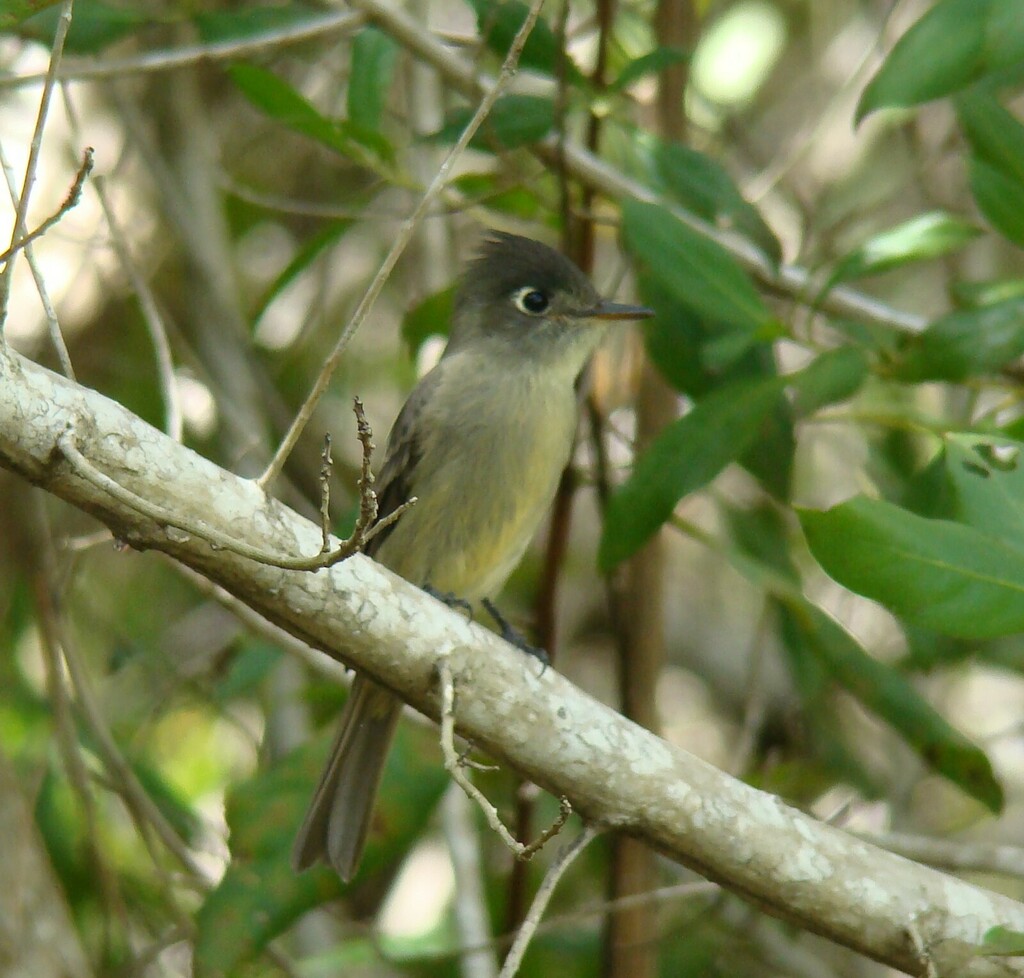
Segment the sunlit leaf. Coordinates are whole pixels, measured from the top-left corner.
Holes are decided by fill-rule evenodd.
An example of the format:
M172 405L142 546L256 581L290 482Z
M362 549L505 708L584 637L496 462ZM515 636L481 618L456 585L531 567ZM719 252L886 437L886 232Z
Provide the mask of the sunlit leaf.
M940 257L960 249L982 233L977 226L960 218L941 212L930 212L916 217L898 226L877 234L851 252L840 261L829 279L825 292L837 283L880 273L911 263Z
M898 616L941 633L966 638L991 638L1024 630L1024 552L1007 545L1006 540L951 521L926 519L885 501L856 497L827 511L799 510L799 516L813 554L828 574L845 587L881 603Z
M1024 956L1024 932L1017 931L1001 926L997 926L987 930L983 938L983 942L976 950L976 955L1009 956Z
M672 66L687 63L692 55L689 51L676 47L662 46L630 61L608 87L612 91L621 91L643 77L659 73Z
M757 382L736 384L708 395L687 414L664 429L637 462L629 478L612 497L609 503L600 550L600 565L607 571L639 549L671 515L676 505L684 496L704 486L747 449L760 432L767 412L771 410L785 385L780 377Z

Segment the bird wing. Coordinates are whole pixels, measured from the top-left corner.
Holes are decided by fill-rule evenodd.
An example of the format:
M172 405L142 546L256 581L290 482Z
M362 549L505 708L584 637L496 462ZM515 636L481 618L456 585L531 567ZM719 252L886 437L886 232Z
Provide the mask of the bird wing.
M410 395L395 421L389 435L384 462L376 481L376 489L378 501L378 521L386 518L413 495L412 488L415 482L415 469L421 457L422 448L417 437L417 421L425 404L440 381L442 363L438 365L424 377ZM393 523L375 536L366 546L364 552L369 556L373 557L398 523Z

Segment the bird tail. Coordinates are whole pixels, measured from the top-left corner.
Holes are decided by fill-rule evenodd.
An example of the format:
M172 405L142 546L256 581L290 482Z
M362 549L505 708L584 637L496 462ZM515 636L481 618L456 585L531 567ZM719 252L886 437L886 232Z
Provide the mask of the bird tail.
M346 883L355 874L365 843L374 802L380 782L387 753L393 738L402 703L387 690L363 676L356 676L329 758L293 848L292 863L300 871L322 859L330 863Z

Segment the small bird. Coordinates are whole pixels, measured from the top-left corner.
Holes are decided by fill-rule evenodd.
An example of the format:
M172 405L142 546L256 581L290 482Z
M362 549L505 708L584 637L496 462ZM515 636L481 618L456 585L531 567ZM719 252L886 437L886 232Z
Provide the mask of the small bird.
M577 422L576 380L600 341L608 321L642 319L654 314L647 308L603 300L580 269L560 253L537 241L507 233L493 233L467 268L457 291L448 345L437 365L419 381L394 422L378 482L381 519L414 495L418 502L371 542L365 552L412 583L471 602L494 597L518 563L552 501L573 446ZM390 692L361 674L356 676L328 762L294 846L293 863L298 871L326 859L347 882L358 868L383 767L403 703Z

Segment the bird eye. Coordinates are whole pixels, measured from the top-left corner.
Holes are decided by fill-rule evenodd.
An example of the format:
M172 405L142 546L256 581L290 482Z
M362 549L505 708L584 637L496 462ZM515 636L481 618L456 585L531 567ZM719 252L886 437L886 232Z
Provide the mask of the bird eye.
M516 292L513 297L513 302L520 311L533 316L541 315L548 309L549 299L545 293L532 287L524 287Z

